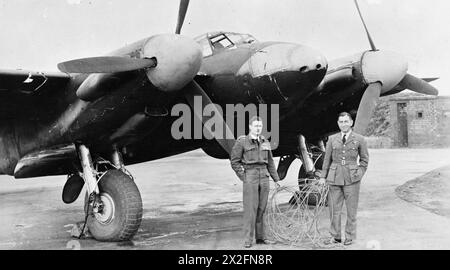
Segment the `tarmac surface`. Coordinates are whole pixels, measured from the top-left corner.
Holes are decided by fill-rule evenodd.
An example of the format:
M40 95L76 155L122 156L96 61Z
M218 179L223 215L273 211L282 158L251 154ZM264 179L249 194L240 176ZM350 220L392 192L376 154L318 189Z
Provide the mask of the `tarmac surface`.
M243 249L242 230L242 185L231 169L227 160L218 160L208 157L200 150L173 157L127 167L135 177L143 199L144 209L143 220L139 231L132 241L119 243L98 242L92 239L76 240L69 235L73 225L84 220L82 193L75 203L67 205L62 202L61 195L66 176L15 180L8 176L0 176L0 249L147 249L220 250ZM444 166L450 165L450 149L370 149L370 165L362 183L358 216L358 240L351 247L335 246L331 249L450 249L450 226L448 197L450 190L450 168ZM302 246L292 246L281 243L270 245L256 245L251 249L262 250L310 249L314 247L306 243ZM295 185L300 161L294 161L282 185ZM326 209L320 219L320 230L326 235L328 223L328 214ZM441 211L432 211L435 207Z

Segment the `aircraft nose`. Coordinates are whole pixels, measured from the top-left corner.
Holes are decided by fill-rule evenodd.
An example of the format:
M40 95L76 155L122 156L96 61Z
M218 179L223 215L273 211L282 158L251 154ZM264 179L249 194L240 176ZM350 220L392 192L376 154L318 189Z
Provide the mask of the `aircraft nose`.
M298 44L286 43L266 43L261 46L239 70L238 75L245 77L252 77L253 85L260 89L266 88L286 101L292 98L296 99L304 97L310 94L318 86L325 76L328 66L326 58L318 51L312 48ZM269 80L269 84L263 84Z
M318 51L312 48L305 46L296 46L291 55L288 57L290 61L291 69L298 69L302 73L306 73L311 71L326 70L328 65L326 58Z
M240 75L250 74L253 78L276 74L282 72L299 72L303 74L316 71L326 71L328 64L326 58L318 51L309 47L301 45L289 43L271 43L264 46L253 54L250 58L241 68L237 74Z

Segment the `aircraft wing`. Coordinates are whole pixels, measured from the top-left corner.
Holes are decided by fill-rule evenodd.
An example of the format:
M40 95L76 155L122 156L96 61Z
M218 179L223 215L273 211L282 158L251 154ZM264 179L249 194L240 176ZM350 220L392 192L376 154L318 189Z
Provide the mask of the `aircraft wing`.
M64 86L71 78L68 74L64 73L56 72L51 72L47 73L31 71L21 70L8 70L0 69L0 94L9 93L17 93L32 94L38 91L44 91L48 89L52 89Z
M51 92L63 89L72 78L67 74L58 72L45 72L47 73L33 71L0 69L0 118L6 118L14 116L18 111L22 110L28 106L32 106L36 101L36 97L41 97L50 96Z
M286 117L288 122L293 126L299 123L304 126L310 126L310 130L315 130L309 134L307 130L303 130L304 135L313 138L319 134L330 134L336 131L337 128L335 115L343 111L347 111L355 114L359 107L364 91L360 91L365 87L361 74L357 72L359 65L358 57L352 57L345 61L341 61L336 65L331 65L324 79L317 89L306 98L300 102L296 108ZM382 96L396 94L406 89L399 84L391 90ZM438 78L423 78L422 80L429 82L436 80ZM308 121L308 119L321 119L320 122ZM357 59L354 61L350 60Z

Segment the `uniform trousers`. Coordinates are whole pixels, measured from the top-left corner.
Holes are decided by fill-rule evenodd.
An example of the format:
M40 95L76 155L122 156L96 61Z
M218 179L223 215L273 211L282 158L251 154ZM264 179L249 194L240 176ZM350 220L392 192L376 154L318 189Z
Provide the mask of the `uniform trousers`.
M270 189L269 178L269 174L266 168L253 168L249 169L246 169L243 184L243 197L244 219L243 224L244 238L246 243L252 243L256 232L256 239L265 239L264 216L266 209Z
M358 202L359 200L360 186L361 182L360 181L347 185L340 186L336 185L330 185L329 188L328 202L329 206L331 224L330 229L330 235L336 239L341 239L341 219L342 211L344 200L346 205L347 213L347 221L345 227L345 237L352 240L356 239L357 213Z

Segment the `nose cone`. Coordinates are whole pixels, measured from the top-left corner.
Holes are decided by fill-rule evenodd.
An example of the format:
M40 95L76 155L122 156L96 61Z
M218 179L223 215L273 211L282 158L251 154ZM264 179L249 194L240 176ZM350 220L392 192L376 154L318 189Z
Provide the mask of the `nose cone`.
M172 91L179 90L192 80L199 70L202 62L202 54L200 46L192 39L184 36L172 34L155 35L148 39L143 48L143 57L148 58L155 58L157 62L157 66L148 70L147 75L152 84L163 91Z
M284 98L303 96L307 94L317 87L325 76L328 64L326 58L318 51L309 47L301 45L288 43L269 43L262 44L260 49L252 55L250 59L240 68L238 75L244 76L248 74L256 80L267 77L274 83L275 90L281 93Z
M294 70L298 70L303 73L306 73L310 71L326 70L328 65L326 58L318 51L312 48L305 46L297 46L292 52L292 54L288 57L290 61L291 69Z
M248 73L254 77L260 77L266 75L270 75L279 72L284 72L288 71L306 73L311 71L326 70L328 64L326 58L318 51L309 47L297 44L283 43L270 43L266 45L263 44L260 49L256 52L251 57L241 68L238 73L239 76Z
M389 91L397 85L405 76L407 72L408 68L408 64L406 59L402 56L396 53L388 51L368 51L363 55L362 64L362 70L366 83L370 84L376 82L382 82L382 87L381 92L382 94Z

